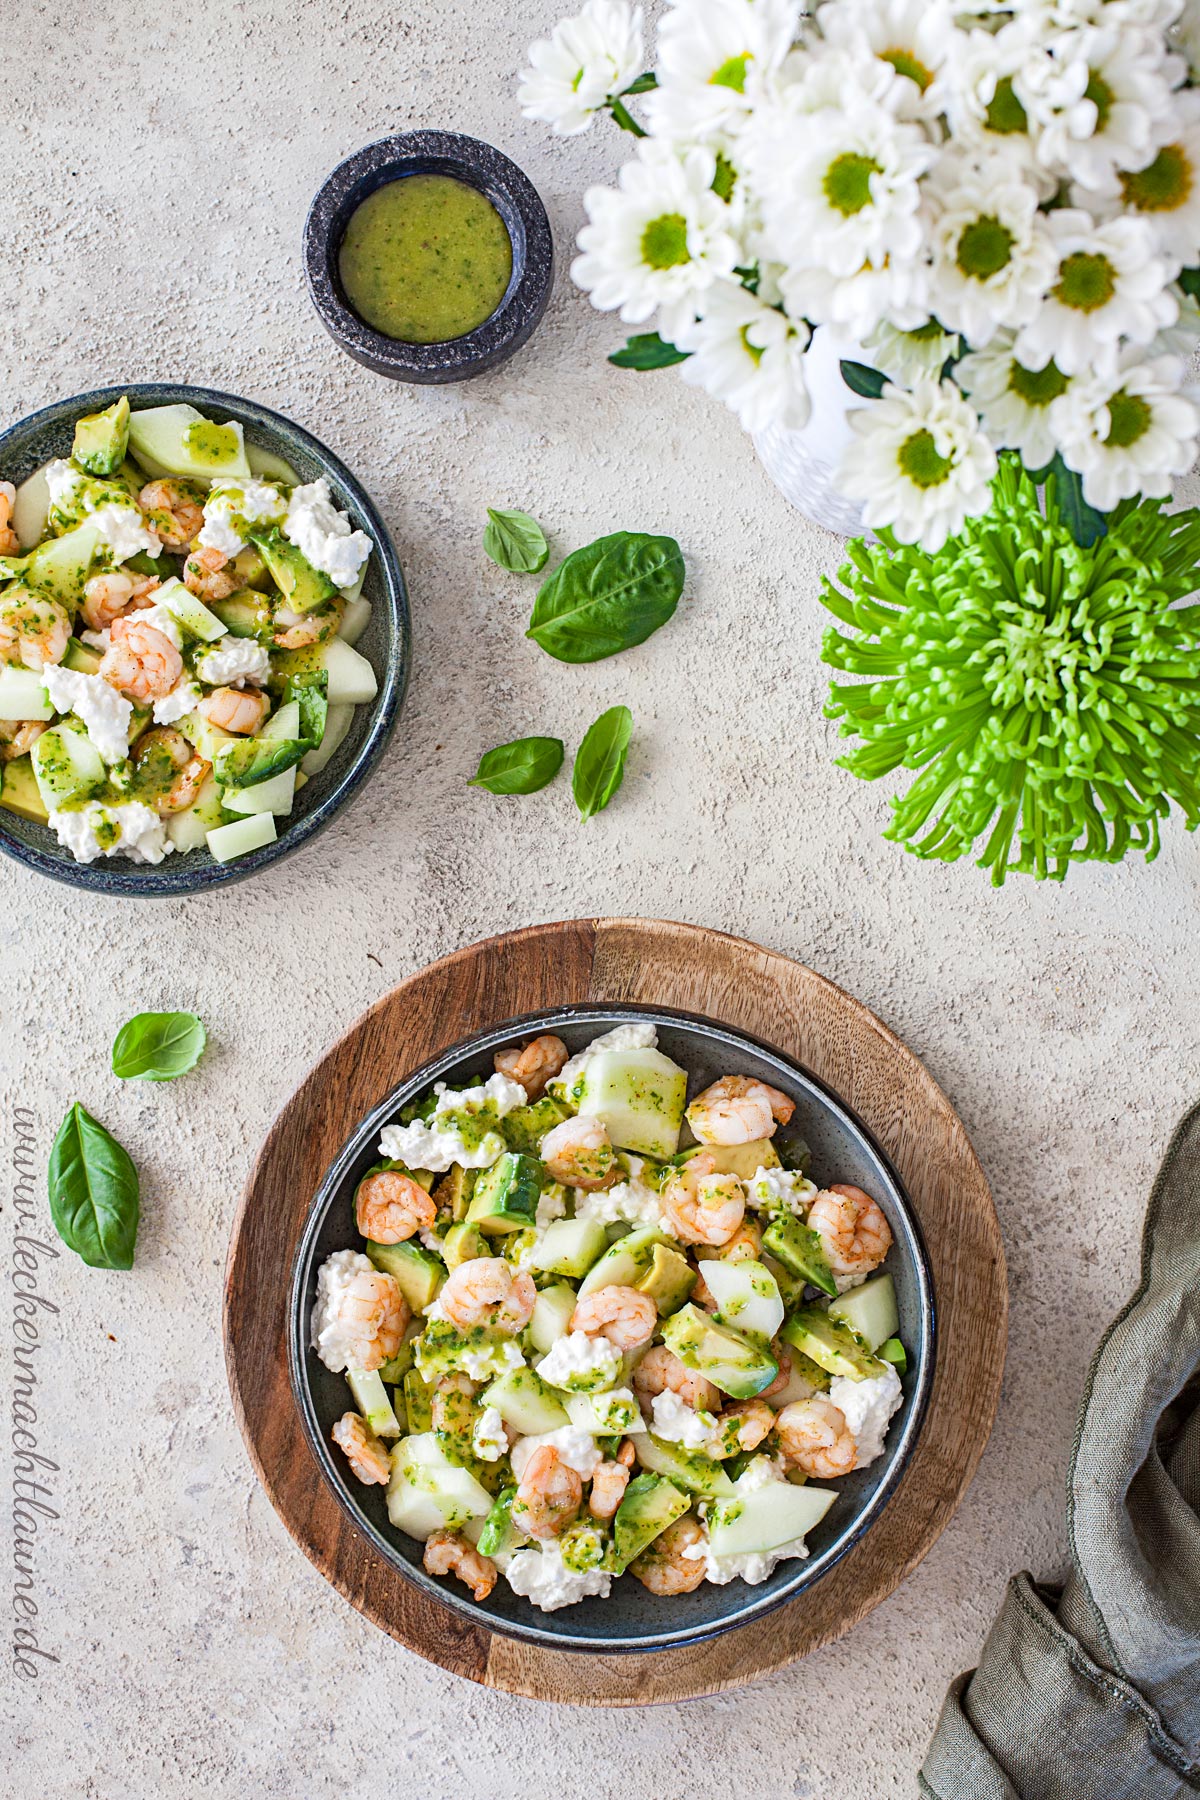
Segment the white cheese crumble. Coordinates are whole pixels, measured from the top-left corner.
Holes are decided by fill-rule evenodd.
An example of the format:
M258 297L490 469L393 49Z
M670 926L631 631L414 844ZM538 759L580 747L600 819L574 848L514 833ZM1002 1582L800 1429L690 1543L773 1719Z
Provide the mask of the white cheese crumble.
M374 546L367 534L352 529L348 516L333 507L328 480L321 478L294 489L289 499L283 532L313 567L327 574L340 589L352 587Z
M61 845L69 850L77 862L88 864L103 856L125 855L136 862L158 865L174 847L165 834L165 823L153 810L137 801L107 807L94 800L81 808L60 809L50 812L49 821Z
M797 1171L790 1171L780 1167L766 1168L760 1167L747 1185L747 1204L757 1210L771 1212L787 1211L802 1221L807 1218L808 1211L818 1192L816 1185Z
M100 506L87 514L88 522L98 529L103 540L109 546L114 564L119 564L142 552L157 558L162 547L160 538L148 526L136 507L111 503Z
M167 695L155 700L153 704L153 720L156 725L171 725L194 711L202 696L201 691L196 683L185 677Z
M690 1450L705 1450L717 1428L717 1419L713 1414L691 1407L672 1391L667 1390L654 1396L652 1402L652 1423L650 1428L654 1435L666 1441L679 1443L683 1448Z
M270 676L270 656L267 647L250 638L243 638L227 634L202 652L196 659L195 670L200 679L213 686L233 685L240 686L247 680L261 687Z
M616 1027L592 1040L583 1050L569 1060L550 1087L568 1093L583 1071L589 1058L600 1052L650 1048L657 1048L657 1031L652 1023L630 1022Z
M59 458L50 462L43 472L52 508L61 508L72 499L78 487L88 478L68 460Z
M434 1091L436 1096L435 1113L454 1111L480 1112L486 1110L501 1118L527 1102L527 1093L523 1086L498 1071L481 1084L462 1090L453 1090L444 1082L435 1083Z
M43 672L49 703L60 713L76 713L85 725L89 739L107 765L125 760L128 754L128 734L133 711L132 703L101 677L57 666L47 666Z
M865 1468L882 1453L890 1419L902 1403L903 1388L895 1368L889 1364L882 1375L863 1381L856 1381L843 1377L833 1377L827 1397L843 1413L858 1450L855 1468Z
M599 1569L580 1572L566 1568L558 1545L549 1539L539 1549L522 1549L514 1554L503 1571L506 1579L513 1592L527 1599L541 1610L549 1612L574 1604L589 1596L608 1597L613 1576Z
M358 1274L375 1272L368 1257L354 1250L346 1249L331 1254L319 1268L317 1280L317 1293L311 1320L311 1344L326 1367L337 1374L351 1365L351 1355L361 1344L361 1328L344 1327L339 1315L350 1283Z
M483 1380L525 1366L525 1357L516 1343L511 1339L504 1339L479 1349L462 1351L458 1357L459 1366L472 1380Z
M415 1120L407 1125L389 1125L383 1129L379 1143L380 1155L403 1163L408 1167L443 1173L455 1162L466 1168L478 1169L491 1166L507 1150L504 1139L497 1131L485 1131L477 1144L467 1144L456 1122L445 1123L446 1113L462 1112L474 1115L484 1113L497 1120L526 1102L526 1089L497 1072L484 1083L465 1090L451 1090L444 1082L435 1085L436 1103L431 1120Z
M227 557L236 556L248 541L240 527L262 523L279 523L287 514L287 500L273 484L251 480L237 482L221 481L215 483L204 506L204 524L198 537L200 546L218 550Z
M151 607L139 610L137 614L138 625L148 625L155 629L170 641L176 649L182 649L183 639L181 628L175 616L166 605L156 601Z
M566 1212L566 1190L559 1183L549 1183L543 1190L538 1200L535 1215L535 1224L538 1231L544 1231L548 1225L564 1217Z
M582 1391L611 1388L621 1369L623 1360L617 1348L602 1336L593 1337L582 1331L571 1331L555 1341L550 1350L536 1366L537 1374L551 1386Z
M475 1454L482 1460L490 1462L498 1461L507 1453L508 1442L502 1417L497 1408L488 1405L475 1421L472 1431L472 1443Z
M662 1220L660 1196L640 1177L646 1163L638 1156L628 1155L624 1158L629 1168L629 1178L605 1190L590 1192L576 1190L575 1217L592 1219L602 1224L625 1222L635 1226L658 1227Z
M768 1549L718 1557L714 1555L707 1537L703 1541L688 1547L682 1553L685 1560L705 1560L705 1579L715 1585L725 1585L736 1579L742 1579L750 1585L762 1584L782 1561L806 1558L809 1552L803 1537L789 1540ZM783 1470L776 1460L764 1455L750 1461L735 1485L738 1494L745 1494L786 1480Z
M558 1453L560 1460L575 1470L585 1481L590 1479L604 1458L592 1435L579 1428L568 1425L549 1433L531 1435L520 1439L511 1447L510 1458L514 1478L519 1483L526 1467L536 1450L544 1446L553 1447Z

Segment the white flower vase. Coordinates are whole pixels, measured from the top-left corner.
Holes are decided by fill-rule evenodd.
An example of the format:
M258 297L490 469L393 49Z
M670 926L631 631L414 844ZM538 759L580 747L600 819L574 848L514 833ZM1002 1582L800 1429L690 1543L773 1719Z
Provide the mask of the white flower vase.
M801 431L773 426L755 436L753 440L763 466L784 497L809 520L844 537L862 533L862 504L844 496L837 487L836 472L845 450L856 440L847 415L865 402L845 385L840 369L842 359L872 363L861 345L829 326L817 327L804 364L811 402L810 420Z

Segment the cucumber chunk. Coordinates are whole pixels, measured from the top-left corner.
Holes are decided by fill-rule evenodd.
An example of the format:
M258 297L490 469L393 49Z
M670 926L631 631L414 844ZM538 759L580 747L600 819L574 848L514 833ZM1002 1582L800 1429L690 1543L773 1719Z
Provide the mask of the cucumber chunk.
M417 1433L432 1431L431 1389L418 1369L412 1367L404 1373L402 1384L407 1418L410 1432Z
M130 415L127 447L133 457L150 476L173 476L207 481L230 477L249 477L251 470L245 451L242 426L232 421L221 425L208 419L188 403L179 403L144 409Z
M178 852L188 852L205 846L208 830L221 826L223 815L220 793L214 777L210 774L206 778L191 806L186 810L170 815L166 822L166 833Z
M103 787L107 778L107 770L100 754L84 731L74 729L64 723L46 730L36 741L31 750L32 765L42 800L48 811L53 811L72 801L83 800Z
M358 594L347 598L343 615L337 634L343 641L352 646L356 645L369 624L372 613L372 605Z
M565 1284L557 1283L539 1291L527 1331L529 1341L535 1351L547 1354L559 1338L567 1334L577 1300L575 1292Z
M241 815L251 815L265 813L281 816L288 816L293 810L299 765L293 764L272 777L247 786L230 786L224 792L223 803L226 810Z
M327 711L325 731L319 745L306 754L300 765L304 775L311 777L320 773L329 762L346 737L353 721L355 709L353 705L331 705Z
M486 1518L492 1507L492 1497L468 1470L451 1462L431 1431L405 1437L392 1454L392 1474L387 1491L388 1518L396 1528L422 1540L441 1528L456 1528L475 1518Z
M806 1484L800 1487L782 1480L741 1492L741 1480L735 1486L735 1498L730 1502L717 1502L709 1512L709 1547L714 1559L763 1553L802 1538L818 1524L838 1497L837 1491Z
M245 446L245 453L251 475L258 480L272 482L289 487L301 485L301 478L292 465L274 452L255 443L247 442Z
M574 1279L582 1278L606 1250L606 1235L603 1225L592 1218L555 1220L544 1230L533 1256L533 1268Z
M277 833L273 814L265 811L207 831L206 838L209 850L218 862L228 862L276 840Z
M0 667L0 720L11 721L31 720L47 721L54 717L54 709L48 701L42 673L13 666Z
M381 1438L395 1438L400 1436L400 1427L379 1372L348 1369L346 1375L357 1409L374 1433Z
M720 1322L769 1341L775 1337L784 1320L784 1305L775 1279L762 1263L747 1258L734 1261L713 1259L702 1263L701 1273L716 1303L716 1317Z
M40 597L54 599L72 608L80 599L101 542L99 527L85 521L56 539L45 542L31 554L22 578L23 585Z
M572 1422L562 1404L533 1369L523 1368L510 1371L491 1382L481 1395L479 1403L482 1407L494 1406L505 1422L524 1436L545 1434L565 1427Z
M177 578L173 577L163 583L155 595L155 603L163 605L183 629L193 637L205 642L213 642L225 635L225 626L222 620L217 616Z
M32 550L45 536L50 506L50 496L45 464L31 475L18 487L12 510L11 524L23 553Z
M776 1378L779 1364L767 1348L731 1326L719 1323L690 1302L668 1319L662 1329L663 1342L687 1367L705 1375L717 1388L735 1398L748 1398L758 1394Z
M571 1424L578 1429L598 1437L622 1436L636 1427L640 1427L640 1413L635 1397L628 1388L618 1388L595 1393L570 1393L563 1398Z
M378 691L378 685L374 671L369 661L340 637L334 636L323 645L320 652L322 666L329 674L328 699L330 706L366 704L374 700Z
M589 1056L583 1070L578 1113L602 1120L615 1147L664 1161L676 1154L686 1098L687 1073L657 1049L644 1048L621 1051L599 1051Z
M827 1317L840 1321L865 1342L872 1352L877 1351L881 1345L898 1334L900 1324L893 1277L888 1271L870 1279L865 1283L831 1302Z

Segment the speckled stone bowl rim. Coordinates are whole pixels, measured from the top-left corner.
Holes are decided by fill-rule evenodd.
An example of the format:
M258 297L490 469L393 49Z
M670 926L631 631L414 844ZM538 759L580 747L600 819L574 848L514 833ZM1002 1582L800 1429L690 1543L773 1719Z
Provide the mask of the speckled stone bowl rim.
M324 327L341 349L377 374L416 384L440 384L470 379L498 366L525 345L544 315L552 289L554 266L553 235L543 201L525 172L503 152L482 140L442 130L418 130L377 140L348 156L328 174L310 205L304 228L304 263L310 295ZM447 173L484 192L500 212L512 244L513 267L507 289L497 308L481 325L459 337L427 344L414 344L389 337L368 325L345 298L337 271L337 255L354 209L372 192L405 175L424 172Z
M289 441L296 442L315 460L373 541L387 609L386 667L375 670L380 681L369 729L356 755L318 804L284 828L274 842L223 865L204 850L166 858L160 865L141 865L124 858L77 864L64 847L40 849L13 836L0 809L0 852L43 875L80 889L117 898L177 898L244 880L285 859L314 838L358 790L379 761L397 721L406 690L411 662L411 626L406 586L399 560L380 512L360 482L338 458L311 433L283 415L259 403L212 388L171 382L105 386L59 400L0 430L0 478L19 457L22 440L59 424L70 425L82 414L101 410L126 394L137 411L148 405L190 403L200 410L220 410L250 430L253 442L261 431L265 448L286 457ZM36 463L20 477L26 479L40 463Z
M295 1253L289 1297L288 1364L290 1382L304 1431L323 1480L351 1525L392 1568L438 1602L484 1630L556 1650L595 1655L648 1654L685 1647L758 1622L824 1578L872 1526L899 1486L917 1443L932 1392L936 1361L937 1322L932 1270L920 1225L901 1176L869 1126L828 1084L792 1056L758 1036L687 1011L643 1004L600 1002L548 1008L497 1023L452 1044L399 1083L366 1116L331 1165L317 1191ZM327 1216L356 1160L400 1107L454 1066L489 1053L516 1038L581 1024L604 1028L631 1021L686 1027L735 1054L742 1046L777 1063L782 1086L806 1104L824 1107L859 1143L887 1181L905 1241L896 1243L912 1271L918 1306L918 1340L912 1348L912 1386L888 1435L894 1458L876 1487L824 1551L786 1566L795 1572L769 1593L738 1581L704 1591L726 1599L726 1609L701 1623L651 1636L579 1636L569 1628L573 1606L543 1616L561 1625L538 1625L536 1610L527 1602L530 1622L499 1617L449 1581L444 1585L407 1560L356 1504L321 1428L310 1384L308 1330L315 1244ZM604 1607L603 1599L582 1604Z

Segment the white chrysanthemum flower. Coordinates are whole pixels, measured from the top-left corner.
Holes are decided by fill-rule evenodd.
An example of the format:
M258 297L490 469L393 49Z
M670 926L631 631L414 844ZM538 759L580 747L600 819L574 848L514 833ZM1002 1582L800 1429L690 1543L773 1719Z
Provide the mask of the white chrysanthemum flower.
M1168 284L1170 271L1156 254L1153 235L1145 222L1128 216L1097 224L1087 212L1065 208L1046 215L1045 226L1054 241L1058 267L1045 301L1033 320L1018 332L1017 353L1028 368L1042 368L1053 358L1065 374L1078 374L1097 367L1111 368L1121 338L1147 346L1161 329L1174 323L1179 309Z
M1136 169L1152 159L1155 122L1169 115L1173 69L1159 38L1115 27L1070 32L1037 44L1014 79L1014 90L1036 127L1038 158L1051 172L1063 175L1090 189L1102 189L1111 181L1113 170Z
M739 261L739 246L730 229L727 208L712 190L716 159L705 149L695 147L682 155L650 138L639 141L637 156L621 168L618 188L593 187L583 195L589 222L578 235L580 254L572 264L572 277L600 310L617 310L627 323L642 323L658 309L663 334L671 339L695 316L700 297L713 281L730 274Z
M1015 356L1011 332L998 335L987 348L966 354L956 365L953 377L979 412L986 432L994 446L1018 451L1028 469L1041 469L1051 461L1058 446L1050 409L1068 390L1069 380L1051 360L1042 370L1027 369Z
M1101 204L1094 194L1080 193L1073 197L1102 215L1129 212L1145 221L1152 230L1160 250L1178 268L1200 265L1200 90L1187 89L1173 95L1170 110L1159 123L1155 155L1143 168L1116 172Z
M955 40L961 35L955 27L952 9L942 0L826 0L815 17L825 42L851 56L859 69L869 56L881 60L901 78L897 108L904 116L932 118L942 111L946 98L942 74L955 52Z
M714 132L735 131L766 90L794 42L800 12L793 0L677 0L659 23L656 59L659 86L648 95L644 114L654 135L682 141L708 140Z
M574 135L586 130L598 110L629 87L645 69L642 8L632 8L623 0L588 0L579 15L559 22L548 39L536 41L529 50L529 66L522 74L517 96L525 117L548 123L557 134Z
M1173 23L1172 37L1176 41L1183 53L1193 80L1200 74L1200 0L1186 0Z
M857 439L842 461L837 482L846 497L862 500L864 524L876 530L889 526L901 543L918 543L932 553L961 528L966 518L986 511L991 503L990 484L997 470L997 457L973 409L954 385L923 378L908 393L888 385L881 400L849 415Z
M754 435L774 425L797 431L807 423L810 408L804 375L804 355L810 336L807 327L795 325L785 314L763 302L738 284L714 284L705 297L702 315L678 337L679 348L692 352L680 371L685 381L702 387L733 409L746 430Z
M946 332L936 320L932 320L914 330L901 332L884 320L861 340L871 366L878 369L897 385L907 387L921 377L939 378L943 367L949 358L958 354L960 342L957 333Z
M952 43L952 64L942 85L945 93L945 110L954 143L980 150L1001 150L1018 165L1043 202L1056 193L1057 180L1037 159L1037 133L1014 89L1014 79L1029 55L1029 26L1015 19L995 31L977 28L968 32L958 31Z
M1187 360L1194 354L1200 341L1200 300L1177 286L1170 290L1178 305L1178 316L1174 324L1161 330L1149 346L1149 354L1153 356L1171 354Z
M998 328L1021 326L1035 318L1056 268L1055 248L1038 207L1038 193L1024 180L1019 165L1003 155L973 157L950 153L942 157L925 189L932 203L930 305L935 315L977 347L988 343Z
M1181 360L1169 356L1140 361L1137 349L1128 347L1121 355L1116 371L1076 381L1053 408L1053 424L1065 462L1082 474L1083 493L1089 504L1107 513L1122 500L1137 495L1170 496L1173 478L1185 474L1195 462L1200 436L1200 410L1180 392L1186 371Z

